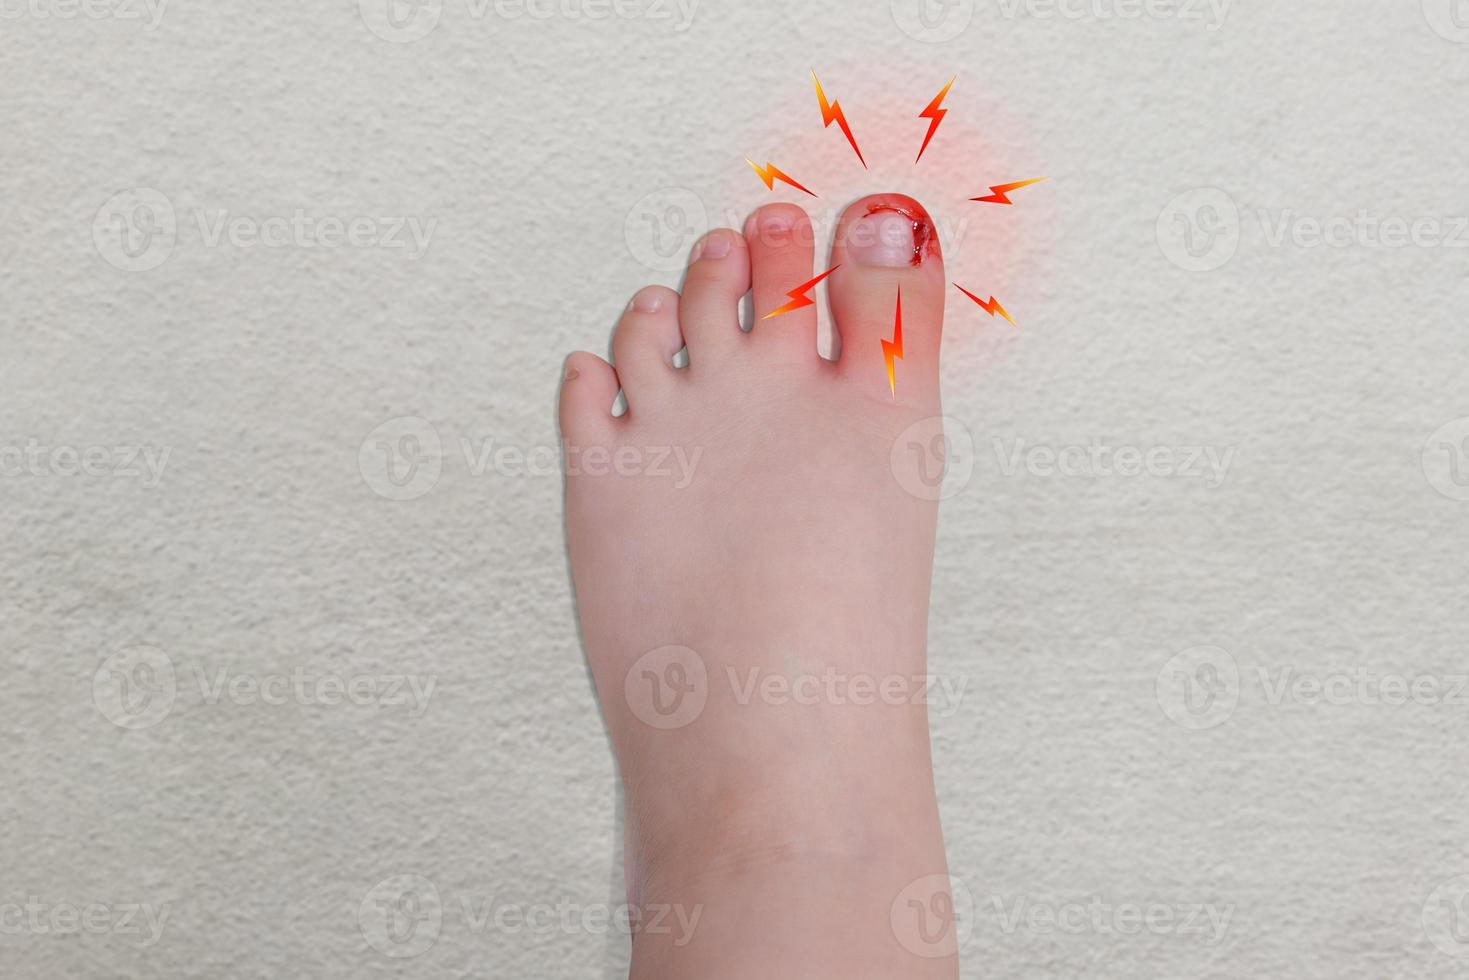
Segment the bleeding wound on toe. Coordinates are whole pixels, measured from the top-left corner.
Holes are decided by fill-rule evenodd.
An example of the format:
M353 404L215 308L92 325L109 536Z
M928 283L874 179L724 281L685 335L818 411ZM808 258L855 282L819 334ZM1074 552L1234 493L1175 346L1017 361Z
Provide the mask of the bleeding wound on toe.
M927 258L938 253L938 239L931 220L926 212L890 204L873 204L865 216L850 227L846 244L848 252L860 265L890 267L919 266Z

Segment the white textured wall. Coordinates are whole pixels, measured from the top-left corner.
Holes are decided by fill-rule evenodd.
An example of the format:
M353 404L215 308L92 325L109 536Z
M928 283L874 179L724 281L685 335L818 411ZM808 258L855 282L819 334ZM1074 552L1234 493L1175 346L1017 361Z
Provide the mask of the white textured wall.
M617 308L645 281L678 282L658 257L703 222L771 199L742 162L757 156L817 185L819 218L866 189L919 192L946 226L956 279L1002 297L1021 329L955 307L946 340L945 407L973 442L972 476L942 511L930 659L965 695L935 710L934 737L952 867L975 900L965 977L1457 977L1469 970L1449 909L1469 886L1466 840L1464 603L1468 509L1441 444L1469 436L1466 391L1466 251L1349 229L1341 247L1270 241L1281 219L1440 219L1463 215L1469 46L1447 0L1243 1L1184 17L1099 18L1142 3L1064 0L1061 8L958 0L915 37L914 3L700 3L690 22L633 0L602 20L595 0L557 0L549 17L446 0L421 40L396 44L377 0L279 4L174 0L161 10L109 0L70 20L66 0L4 0L0 25L0 442L7 451L0 512L0 974L7 978L348 977L600 978L618 973L624 939L592 927L511 932L481 917L493 908L617 900L615 775L580 653L562 549L559 479L468 466L462 444L549 451L559 362L574 347L603 351ZM1029 446L1208 447L1230 461L1224 479L1003 471L1017 440ZM258 222L301 209L314 220L410 216L428 233L428 251L211 239L218 212ZM435 683L425 705L322 704L319 689L263 705L246 688L298 670L371 684L396 673ZM1128 904L1228 912L1222 939L1158 925L1132 936L1109 929ZM393 948L371 909L416 874L426 919L408 943ZM808 67L850 115L874 167L865 175L817 117ZM432 460L404 488L388 483L377 441L410 436ZM925 125L915 113L955 73L949 116L921 168L910 163ZM1359 676L1436 683L1439 694L1394 707L1356 690ZM965 203L992 183L1044 175L1010 210ZM120 474L116 446L169 454L158 478ZM1178 677L1221 680L1214 706L1190 716ZM132 902L168 915L158 941L119 922ZM1309 704L1309 681L1346 674L1334 703ZM1079 903L1070 933L1027 924ZM122 679L150 681L154 700L123 702ZM118 216L131 222L134 256L120 250ZM62 448L94 449L85 475ZM66 916L95 902L88 928Z

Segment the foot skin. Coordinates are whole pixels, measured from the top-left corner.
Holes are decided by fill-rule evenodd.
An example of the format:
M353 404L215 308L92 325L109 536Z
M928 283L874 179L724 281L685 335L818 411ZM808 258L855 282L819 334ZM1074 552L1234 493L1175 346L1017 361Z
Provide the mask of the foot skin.
M588 353L573 354L566 363L559 410L567 467L566 512L570 557L585 644L625 787L629 898L646 912L632 949L634 978L944 978L958 975L932 771L921 689L937 503L903 489L922 485L918 454L892 451L900 436L940 414L938 362L946 280L927 212L909 197L880 194L854 203L839 222L831 263L816 267L811 224L801 208L779 203L759 209L741 232L714 230L693 248L683 292L651 286L636 294L615 331L614 366ZM761 319L791 300L786 292L835 265L826 283L842 350L835 363L817 353L815 305ZM887 361L901 291L902 349L890 384ZM748 334L738 324L738 302L753 288L756 321ZM610 414L619 387L629 407L621 418ZM689 365L676 369L671 358L687 344Z

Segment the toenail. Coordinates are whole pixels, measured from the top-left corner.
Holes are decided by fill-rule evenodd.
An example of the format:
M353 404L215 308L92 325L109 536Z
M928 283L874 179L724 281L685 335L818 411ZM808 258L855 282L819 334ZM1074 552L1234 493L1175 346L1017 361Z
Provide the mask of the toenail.
M761 230L768 233L776 233L789 231L794 227L794 217L788 212L782 209L769 209L760 214L759 223Z
M795 224L794 216L783 209L768 209L758 214L757 234L762 242L768 245L779 245L788 240Z
M877 210L865 216L853 226L848 234L847 250L860 265L883 267L901 267L918 264L921 260L922 248L918 243L914 219L894 210Z
M630 309L642 313L657 313L663 306L663 295L655 289L649 288L637 292L630 303Z
M696 247L694 258L715 259L723 258L729 254L731 249L730 235L719 231L709 233Z
M574 368L567 368L564 376L564 380L569 382L575 380L580 376L578 371Z

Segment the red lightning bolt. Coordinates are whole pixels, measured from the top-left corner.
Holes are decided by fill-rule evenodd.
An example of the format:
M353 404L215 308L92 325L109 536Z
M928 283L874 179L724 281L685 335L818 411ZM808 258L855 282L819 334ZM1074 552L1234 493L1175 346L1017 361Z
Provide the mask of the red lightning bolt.
M773 190L774 181L779 180L814 197L819 196L781 171L771 163L767 163L764 169L747 158L747 162L762 180L768 188Z
M828 102L823 90L813 70L812 75L816 93L818 97L824 128L829 128L833 121L837 122L841 130L856 153L862 165L866 168L865 160L855 139L838 101Z
M982 299L955 283L955 287L992 317L998 315L1003 317L1013 325L1017 325L1013 319L993 295L986 301Z
M832 274L840 266L838 265L807 282L796 287L785 294L791 298L791 302L785 304L762 317L763 321L795 310L814 305L814 301L809 298L806 294L824 279Z
M915 163L919 161L933 137L936 130L949 110L940 108L941 103L947 95L955 79L951 79L950 81L919 115L919 117L931 119L929 128Z
M1048 177L1043 177L1005 184L990 186L991 195L969 199L977 202L1009 205L1014 204L1007 195L1012 191L1017 190L1044 181Z
M882 340L881 343L892 395L896 400L894 359L903 359L901 299L901 287L899 287L897 301L894 336L892 341Z

